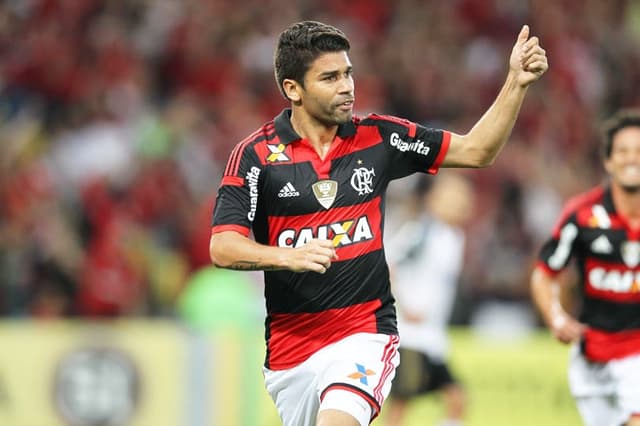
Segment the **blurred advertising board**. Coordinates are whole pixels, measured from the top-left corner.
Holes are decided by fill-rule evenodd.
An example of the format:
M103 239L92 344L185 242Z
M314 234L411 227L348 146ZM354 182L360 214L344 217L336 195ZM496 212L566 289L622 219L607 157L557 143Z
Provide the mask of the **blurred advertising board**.
M138 426L203 426L208 425L244 426L260 424L272 408L262 385L261 369L263 348L261 335L220 331L214 334L193 333L174 321L121 321L105 323L5 321L0 323L0 425L23 426L108 426L115 425Z
M183 333L174 324L158 322L118 322L98 323L6 321L0 324L0 424L18 426L100 425L183 425L186 381L186 357Z

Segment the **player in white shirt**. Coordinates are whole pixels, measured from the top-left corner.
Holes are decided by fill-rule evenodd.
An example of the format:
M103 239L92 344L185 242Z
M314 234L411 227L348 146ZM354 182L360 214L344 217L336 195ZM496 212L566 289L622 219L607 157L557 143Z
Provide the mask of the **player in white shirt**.
M392 290L398 306L398 326L400 337L400 363L392 387L390 404L386 417L388 426L399 426L404 418L407 403L413 398L431 392L441 391L444 398L446 418L441 425L461 425L464 412L465 400L462 387L452 374L447 364L449 346L447 328L455 299L458 281L463 265L465 246L465 235L462 227L471 215L473 202L473 191L470 183L464 176L447 172L441 173L427 192L418 188L419 210L416 218L405 223L390 240L387 253L392 269Z

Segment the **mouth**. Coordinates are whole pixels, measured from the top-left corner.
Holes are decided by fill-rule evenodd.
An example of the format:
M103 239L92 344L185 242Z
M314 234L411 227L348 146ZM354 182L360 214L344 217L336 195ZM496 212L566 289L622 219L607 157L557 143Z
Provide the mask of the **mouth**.
M354 99L352 98L341 103L337 104L337 108L344 111L351 110L353 107L354 103Z
M627 176L640 176L640 166L636 165L627 165L622 169L623 173Z

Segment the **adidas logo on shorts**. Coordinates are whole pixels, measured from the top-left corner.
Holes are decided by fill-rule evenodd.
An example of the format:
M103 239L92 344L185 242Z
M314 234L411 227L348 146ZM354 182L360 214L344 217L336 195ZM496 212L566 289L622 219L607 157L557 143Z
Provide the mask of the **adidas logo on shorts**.
M288 182L287 184L283 186L281 190L279 191L278 196L280 198L292 197L296 197L300 196L300 194L291 183L292 182Z

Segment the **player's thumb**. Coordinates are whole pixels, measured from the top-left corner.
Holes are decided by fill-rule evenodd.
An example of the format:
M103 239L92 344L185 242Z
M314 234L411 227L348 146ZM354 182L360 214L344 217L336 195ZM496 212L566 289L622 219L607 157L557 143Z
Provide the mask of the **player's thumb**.
M527 40L529 36L529 26L527 25L523 25L518 36L517 42L518 44L522 44L527 41Z

